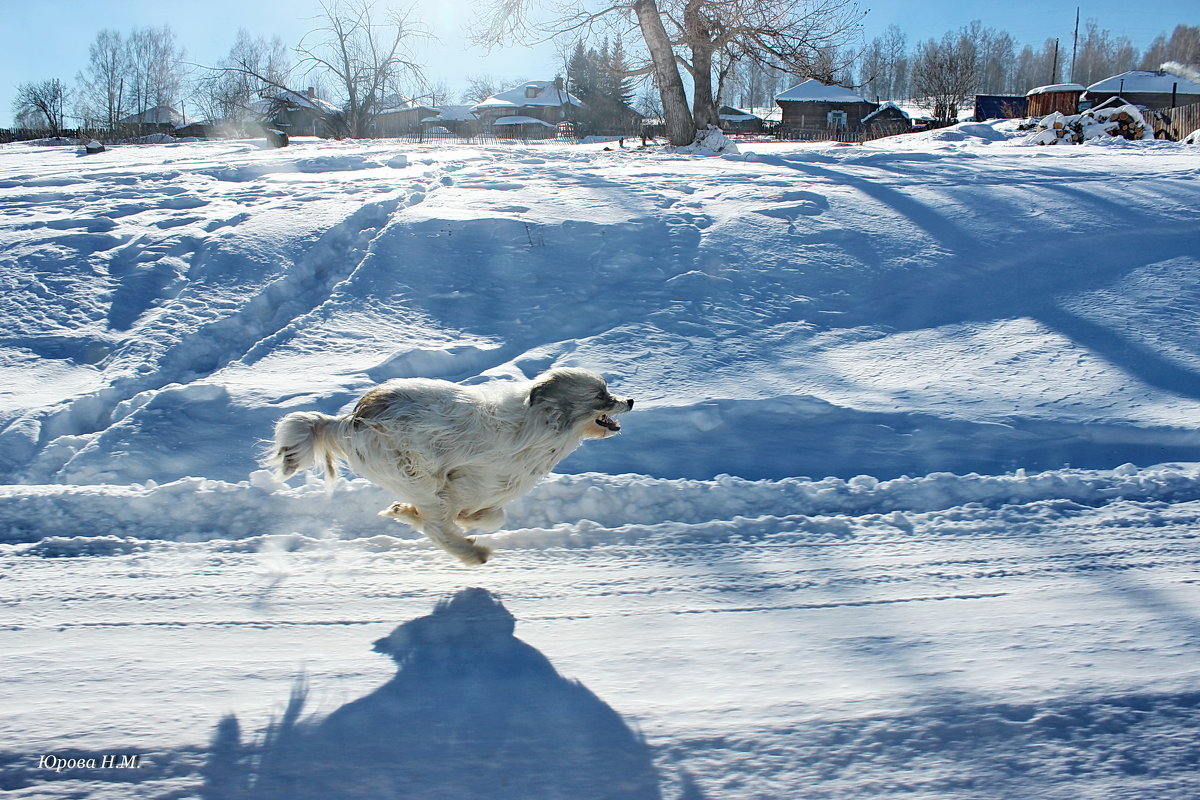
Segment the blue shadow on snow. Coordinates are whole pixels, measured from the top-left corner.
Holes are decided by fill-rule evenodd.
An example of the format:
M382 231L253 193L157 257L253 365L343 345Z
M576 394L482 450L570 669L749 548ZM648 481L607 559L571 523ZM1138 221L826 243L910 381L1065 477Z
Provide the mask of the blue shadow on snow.
M573 800L662 800L648 744L625 724L620 715L580 683L562 677L543 654L514 636L515 618L490 591L474 588L464 589L438 605L431 614L399 625L391 634L374 643L375 650L393 657L400 669L387 684L315 721L301 719L306 690L298 685L282 719L269 728L260 747L243 744L235 716L220 722L213 737L201 796L206 800L388 800L392 798L427 798L441 800L569 798Z

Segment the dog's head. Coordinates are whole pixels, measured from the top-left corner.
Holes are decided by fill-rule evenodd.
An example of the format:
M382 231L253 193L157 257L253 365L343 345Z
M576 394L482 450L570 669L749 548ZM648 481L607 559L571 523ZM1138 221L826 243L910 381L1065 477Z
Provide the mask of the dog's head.
M587 370L575 368L558 368L542 374L535 381L529 392L528 403L532 412L541 414L554 429L561 432L573 431L581 438L605 438L620 432L620 426L614 417L631 409L634 403L632 399L615 397L609 392L606 382L598 375Z

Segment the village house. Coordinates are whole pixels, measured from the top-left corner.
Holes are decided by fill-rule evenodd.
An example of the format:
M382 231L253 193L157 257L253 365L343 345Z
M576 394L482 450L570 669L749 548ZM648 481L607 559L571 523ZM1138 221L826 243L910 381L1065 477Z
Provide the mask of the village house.
M433 113L421 120L423 133L436 136L449 135L468 137L478 134L479 120L472 110L472 105L444 105L435 109Z
M718 111L719 126L723 132L730 133L753 134L761 133L763 129L763 118L740 109L729 106L721 106Z
M909 114L893 102L889 101L878 106L878 108L862 118L860 125L881 135L887 135L911 131L912 123Z
M421 128L423 120L437 113L436 109L429 106L417 104L402 95L393 94L380 101L373 122L373 135L380 137L402 136L418 132Z
M315 88L310 87L303 93L290 90L268 89L257 99L251 102L251 109L259 115L264 123L280 130L290 136L305 136L330 137L339 135L338 127L342 122L342 113L338 107L318 97Z
M847 88L837 85L827 85L816 79L809 79L776 96L776 102L782 110L781 127L785 130L861 129L864 118L877 110L878 104L869 101Z
M912 130L912 122L908 114L893 102L877 103L869 101L850 89L839 85L827 85L816 79L809 79L776 96L776 101L782 112L780 127L784 134L791 133L801 134L834 131L856 132L868 137L890 135Z
M564 89L560 80L550 81L531 81L492 96L469 109L479 120L483 130L499 135L538 137L553 135L560 123L571 122L584 103Z
M1037 87L1028 91L1026 95L1028 103L1027 112L1029 116L1038 117L1045 116L1057 112L1069 116L1079 113L1080 101L1085 87L1075 83L1062 83Z
M173 107L168 105L159 105L138 113L121 118L120 123L123 127L140 135L148 135L158 133L175 135L177 129L195 124L196 121L189 118Z
M1179 75L1162 70L1131 70L1094 83L1087 87L1086 98L1094 107L1118 97L1128 103L1151 109L1164 109L1200 103L1200 83Z

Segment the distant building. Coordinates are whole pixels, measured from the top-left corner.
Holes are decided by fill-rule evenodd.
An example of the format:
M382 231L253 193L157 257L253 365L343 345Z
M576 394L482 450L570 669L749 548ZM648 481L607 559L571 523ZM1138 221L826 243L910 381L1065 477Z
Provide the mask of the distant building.
M126 128L135 130L141 135L148 135L154 133L174 134L176 129L195 124L196 120L188 118L181 112L169 105L159 105L139 113L126 116L120 120L120 124Z
M836 85L827 85L816 79L809 79L776 96L776 102L782 110L782 126L789 128L825 129L832 128L858 128L862 126L862 120L878 108L878 104L869 101L847 88Z
M718 111L719 126L723 132L730 133L754 134L763 132L763 119L759 116L740 109L729 106L721 106Z
M552 136L559 123L572 120L576 115L576 110L583 107L583 103L563 88L560 81L529 81L519 86L492 96L470 108L471 112L478 118L483 129L501 135L530 136Z
M1084 91L1084 87L1074 83L1062 83L1037 87L1026 93L1028 104L1027 112L1029 116L1040 117L1056 112L1071 115L1079 113L1080 100Z
M892 134L906 132L912 130L912 123L910 115L893 102L889 101L882 104L874 111L861 119L860 124L869 129L877 129L880 133Z
M392 95L383 99L379 104L373 119L373 135L381 137L400 136L418 132L421 128L423 120L438 113L433 107L417 104L402 95Z
M1025 96L999 95L975 95L974 119L978 122L992 119L1016 119L1028 116L1029 98Z
M1121 97L1125 102L1153 109L1163 109L1200 103L1200 83L1182 76L1162 70L1132 70L1099 81L1087 87L1085 98L1094 105L1099 105L1115 97Z
M259 98L251 102L251 109L262 117L264 124L277 128L290 136L302 136L333 137L341 134L345 125L341 110L336 106L318 97L315 88L310 87L303 93L290 90L272 88L263 92Z
M438 135L451 134L463 137L471 136L478 132L479 124L479 118L471 111L472 105L445 105L434 109L433 113L421 120L422 131Z

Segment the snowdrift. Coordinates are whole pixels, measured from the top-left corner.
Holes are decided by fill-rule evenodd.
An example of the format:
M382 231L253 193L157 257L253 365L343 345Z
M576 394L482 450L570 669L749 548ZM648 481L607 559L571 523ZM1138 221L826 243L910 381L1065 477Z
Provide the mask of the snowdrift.
M562 468L679 478L894 477L939 471L986 472L1194 460L1199 453L1194 301L1200 299L1190 221L1196 205L1187 155L1147 143L1136 159L1035 159L971 125L930 138L924 153L867 147L779 149L716 157L558 147L505 151L302 141L285 153L234 142L122 147L82 159L65 150L11 146L3 150L5 215L0 369L8 387L0 411L0 472L13 484L111 484L203 478L233 483L248 480L274 418L299 407L335 412L376 381L415 375L471 381L529 376L553 364L579 364L603 371L620 391L637 397L641 420L618 440L580 449Z
M1081 148L1031 148L1011 123L971 123L857 146L710 142L691 152L551 144L494 148L294 139L284 152L241 141L116 146L89 155L71 148L0 145L0 672L0 787L31 798L345 797L718 799L901 798L908 800L1197 796L1194 741L1200 728L1200 547L1200 227L1194 146L1144 140ZM276 483L258 462L275 420L291 410L341 411L375 383L414 375L469 382L530 377L556 364L590 367L637 401L618 438L586 443L510 511L508 528L485 537L497 558L471 571L377 512L396 499L354 475Z

